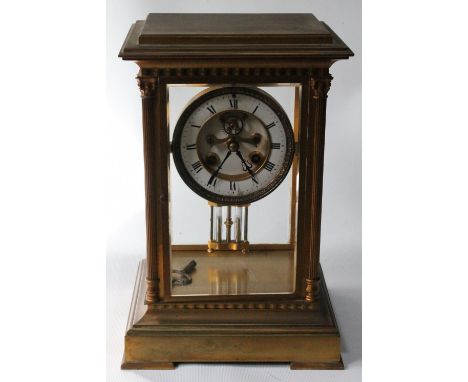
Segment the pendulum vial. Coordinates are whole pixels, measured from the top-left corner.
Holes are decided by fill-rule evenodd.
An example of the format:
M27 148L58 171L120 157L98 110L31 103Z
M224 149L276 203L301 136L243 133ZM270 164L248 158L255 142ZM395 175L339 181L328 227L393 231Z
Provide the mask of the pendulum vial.
M249 243L247 238L248 230L248 205L240 206L220 205L215 203L209 202L210 212L210 228L208 246L207 250L210 254L216 251L239 251L244 254L249 251Z

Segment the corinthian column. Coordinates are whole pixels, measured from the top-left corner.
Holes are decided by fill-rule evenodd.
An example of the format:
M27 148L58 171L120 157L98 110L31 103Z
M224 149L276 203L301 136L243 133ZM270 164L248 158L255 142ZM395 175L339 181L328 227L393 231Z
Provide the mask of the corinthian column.
M306 301L315 301L320 295L320 284L319 271L320 249L321 220L322 200L323 172L325 136L327 94L330 87L332 78L327 69L318 69L313 71L309 79L309 97L306 144L306 156L305 179L308 180L305 186L306 200L306 209L310 212L309 235L306 235L307 240L304 246L305 253L309 253L309 257L306 262L305 297Z
M143 133L145 178L146 210L147 271L147 282L146 303L150 304L157 301L165 287L159 283L162 274L164 254L168 249L168 205L167 190L168 144L166 120L166 110L165 105L166 101L165 86L159 85L156 77L148 77L138 76L138 82L142 99L142 111Z

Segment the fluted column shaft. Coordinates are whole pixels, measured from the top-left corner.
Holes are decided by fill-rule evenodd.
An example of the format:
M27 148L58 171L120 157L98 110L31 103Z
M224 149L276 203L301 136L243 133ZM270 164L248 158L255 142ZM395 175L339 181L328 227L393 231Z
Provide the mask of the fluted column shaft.
M307 115L302 136L304 141L301 165L303 166L303 176L301 189L304 194L303 200L304 214L304 220L310 215L310 221L303 221L303 245L301 249L305 255L305 265L304 296L307 301L315 301L320 295L320 281L319 272L320 250L321 218L322 202L323 172L327 95L332 78L327 69L317 69L312 72L308 80L307 99Z
M146 303L150 304L157 301L164 290L164 286L160 282L163 270L163 264L166 258L165 254L168 249L168 209L167 184L168 148L169 142L167 136L165 97L166 87L158 84L158 78L138 76L138 82L142 99L142 111L143 133L145 180L146 208L146 231L147 253L147 284Z

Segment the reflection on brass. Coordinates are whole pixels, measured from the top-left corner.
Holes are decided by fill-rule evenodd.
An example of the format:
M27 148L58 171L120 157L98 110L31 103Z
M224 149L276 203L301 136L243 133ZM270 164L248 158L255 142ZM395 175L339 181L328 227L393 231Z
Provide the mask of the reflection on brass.
M227 270L210 267L208 270L208 277L210 285L210 290L212 295L235 295L244 294L247 292L248 278L248 270L245 268L235 268Z

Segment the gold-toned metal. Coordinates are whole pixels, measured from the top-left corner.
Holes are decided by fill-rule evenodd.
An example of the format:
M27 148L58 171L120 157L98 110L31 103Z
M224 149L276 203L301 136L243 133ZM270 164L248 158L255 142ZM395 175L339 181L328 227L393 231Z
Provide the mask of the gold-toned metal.
M255 295L249 296L242 301L230 301L157 303L148 307L144 306L146 262L142 261L138 269L136 286L132 301L125 339L125 349L122 369L168 369L181 362L271 362L290 362L292 369L343 369L340 351L340 338L330 301L326 292L320 300L308 303L301 299L269 302L255 300ZM219 273L212 272L214 290L228 287ZM226 274L231 284L231 290L242 281ZM223 300L227 299L233 296L223 296Z
M244 254L248 253L250 248L250 243L247 241L239 241L241 242L233 241L225 242L211 241L212 240L208 241L208 252L211 253L217 251L239 251Z
M255 244L249 243L249 249L253 251L253 250L258 251L290 251L294 250L294 246L290 244ZM171 252L178 251L202 251L206 250L206 245L202 244L181 244L177 245L171 245Z
M243 26L236 36L228 35L217 17L204 15L208 35L201 32L180 37L174 36L174 31L185 30L184 15L175 16L178 22L168 22L165 15L159 15L157 26L153 17L135 23L131 28L120 54L123 59L135 61L140 68L138 79L142 98L145 170L147 259L139 268L126 334L123 368L171 368L179 362L289 362L293 368L341 369L343 365L340 354L340 337L320 265L320 227L326 99L331 79L329 68L337 60L349 58L353 53L330 28L311 15L299 16L308 23L300 23L297 15L274 15L284 23L280 35L276 28L259 32L258 25L277 25L269 23L259 24L259 14L237 16ZM169 200L168 177L170 146L168 119L168 86L181 85L230 86L253 87L283 85L296 85L293 140L292 149L296 148L292 166L291 230L289 244L249 244L249 256L232 256L224 251L206 253L206 245L171 245L169 231ZM226 258L242 261L255 261L257 257L264 259L257 267L267 264L272 272L282 272L278 264L294 264L291 280L282 280L292 288L286 293L279 293L274 282L254 286L274 293L246 293L252 286L252 280L245 276L241 266L229 272L220 269L210 271L213 287L219 294L211 294L209 281L206 295L185 295L171 287L171 252L175 262L192 258L196 250L205 255L197 272L207 272L214 260L221 264ZM213 211L210 227L210 246L222 245L222 233L216 230L224 224ZM238 242L238 227L232 241L239 246L248 241L247 223L248 209L245 208L243 241ZM297 25L307 25L308 34L297 39ZM220 208L221 204L211 203L210 209ZM164 37L159 44L146 43ZM246 199L233 204L245 206ZM164 36L153 31L163 28ZM204 43L192 44L193 38ZM244 38L245 44L234 44ZM261 15L268 20L273 16Z
M318 277L313 280L309 279L306 279L306 291L305 300L308 301L314 301L319 298L320 294L321 281L319 277Z
M308 301L314 301L313 286L313 281L307 278L306 279L306 283L305 296L305 300Z
M226 242L229 243L231 242L231 228L233 224L232 218L231 215L232 207L230 206L228 206L226 207L227 211L227 216L225 221L224 224L226 227Z

